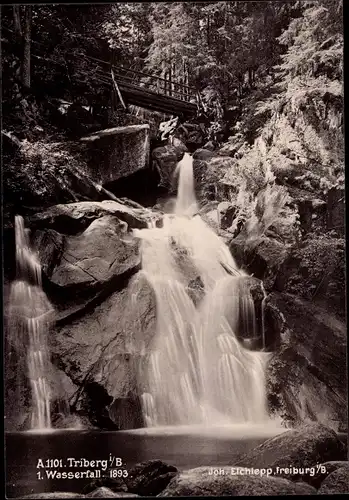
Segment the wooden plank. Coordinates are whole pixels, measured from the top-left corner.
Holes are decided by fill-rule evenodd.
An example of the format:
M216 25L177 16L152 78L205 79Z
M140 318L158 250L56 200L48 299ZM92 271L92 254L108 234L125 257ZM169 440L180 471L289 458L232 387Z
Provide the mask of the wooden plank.
M128 109L127 108L123 99L119 88L115 80L114 74L112 69L111 68L111 73L112 79L114 86L114 88L124 109Z
M167 101L159 101L155 102L152 100L143 99L138 96L129 95L125 96L126 100L131 103L140 107L156 111L161 111L173 115L173 114L177 115L179 114L187 116L195 114L196 108L176 104L170 103Z

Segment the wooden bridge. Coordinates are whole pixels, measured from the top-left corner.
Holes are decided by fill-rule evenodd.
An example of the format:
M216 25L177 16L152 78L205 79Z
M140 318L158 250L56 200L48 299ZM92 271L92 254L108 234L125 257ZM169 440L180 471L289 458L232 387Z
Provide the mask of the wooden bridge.
M104 85L112 87L123 105L130 104L152 110L166 113L174 115L190 116L195 114L200 106L201 101L200 96L195 88L179 82L172 81L143 72L111 64L95 58L87 57L94 65L95 74L100 82Z
M91 73L96 76L99 83L112 89L116 92L123 105L129 104L177 116L190 116L196 113L202 106L202 102L199 94L196 88L177 81L166 79L143 72L137 71L131 68L127 68L98 59L81 54L81 58L87 59L90 63ZM35 69L36 63L45 60L54 65L64 68L64 72L68 73L67 60L74 65L73 57L69 54L62 55L58 61L47 57L44 44L31 40L31 57L37 62L33 65ZM15 36L13 30L3 26L3 28L11 37ZM2 37L2 43L8 44L9 40ZM76 78L77 83L80 83L78 78ZM68 78L70 81L70 75L68 74Z
M129 104L164 113L177 116L189 117L196 114L202 103L199 92L193 87L180 82L163 78L129 68L124 67L92 57L81 54L81 58L87 59L89 63L91 74L100 84L114 91L124 107ZM35 66L44 60L62 68L67 75L69 82L71 80L68 69L67 62L73 66L78 62L70 54L66 54L58 60L48 58L44 50L44 45L32 39L31 56L35 62L33 66L35 72ZM73 70L72 80L78 83L84 83L75 75ZM13 31L4 27L6 32L13 36ZM9 40L3 40L6 44Z

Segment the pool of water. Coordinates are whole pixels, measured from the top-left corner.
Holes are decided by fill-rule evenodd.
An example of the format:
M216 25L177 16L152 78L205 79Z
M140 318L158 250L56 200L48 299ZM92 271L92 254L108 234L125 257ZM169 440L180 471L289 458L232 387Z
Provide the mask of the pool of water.
M251 426L242 425L231 427L171 427L112 432L74 430L68 431L7 433L5 437L6 455L6 487L7 499L33 493L60 491L81 492L85 485L94 479L61 479L45 477L45 471L86 471L86 468L70 468L68 458L95 460L99 459L104 460L112 456L122 458L123 468L127 470L137 463L153 459L160 459L181 469L203 466L232 464L236 459L268 438L286 430L273 426ZM46 464L49 459L62 460L63 467L37 468L40 458ZM38 472L42 473L43 479L38 479Z

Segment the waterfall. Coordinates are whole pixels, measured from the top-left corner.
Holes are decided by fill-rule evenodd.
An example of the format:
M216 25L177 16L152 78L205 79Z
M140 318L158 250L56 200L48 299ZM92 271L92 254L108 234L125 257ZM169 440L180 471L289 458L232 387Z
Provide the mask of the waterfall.
M194 184L193 165L192 159L188 153L185 153L183 159L179 162L177 166L176 173L179 172L179 180L178 193L176 202L175 213L178 215L194 215L198 210L195 194Z
M266 404L265 371L269 353L249 350L243 346L242 337L256 337L256 321L253 301L248 284L250 277L238 268L226 245L197 214L198 208L195 195L192 160L187 153L178 166L178 191L174 214L165 214L162 228L150 227L133 232L141 239L142 271L155 291L157 311L157 331L150 350L146 374L142 376L143 392L142 399L144 418L147 426L202 424L210 425L253 422L260 423L268 420ZM204 287L204 296L196 306L190 296L190 282L199 277ZM247 331L240 335L240 327Z
M11 286L9 311L10 317L10 328L9 335L11 343L19 354L26 353L26 360L28 377L30 381L32 402L31 429L51 429L51 418L50 403L51 397L48 376L50 369L49 351L47 344L47 336L52 308L42 288L41 275L41 268L35 254L30 248L28 231L24 226L24 222L22 216L15 216L16 263L16 279Z

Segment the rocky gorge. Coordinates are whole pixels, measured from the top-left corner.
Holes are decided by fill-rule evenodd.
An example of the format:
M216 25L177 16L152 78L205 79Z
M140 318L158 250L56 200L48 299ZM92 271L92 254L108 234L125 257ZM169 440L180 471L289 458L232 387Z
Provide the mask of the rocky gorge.
M318 19L326 14L310 4L291 16L280 37L280 66L260 70L254 82L250 70L244 84L220 108L205 86L197 116L185 119L121 105L103 128L84 106L43 100L28 123L28 106L20 128L12 124L3 132L4 190L3 223L4 247L5 430L13 448L22 437L35 458L41 446L61 451L60 434L82 453L114 452L116 446L127 456L127 476L106 475L73 489L52 483L48 494L33 488L35 498L106 498L140 496L230 496L346 493L348 488L347 421L347 332L345 302L345 211L343 115L340 33L318 41ZM195 426L218 430L232 424L261 425L257 439L235 436L195 439ZM292 59L313 36L314 61L304 84L305 61L299 56L300 71ZM182 436L175 433L187 425L193 430ZM180 454L173 443L174 437L184 446ZM161 438L170 444L168 455L162 455L165 445ZM50 431L44 445L41 430ZM205 450L214 450L205 463Z

